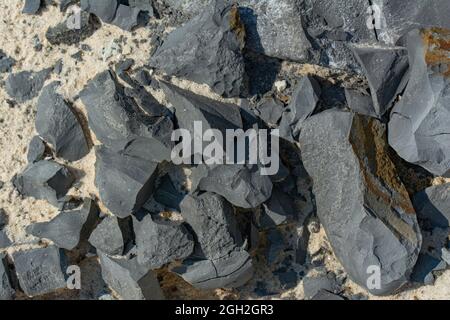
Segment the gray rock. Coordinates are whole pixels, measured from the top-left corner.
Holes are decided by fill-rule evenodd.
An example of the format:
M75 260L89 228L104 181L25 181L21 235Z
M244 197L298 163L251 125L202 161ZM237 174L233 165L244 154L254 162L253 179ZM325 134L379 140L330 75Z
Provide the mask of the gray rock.
M40 9L42 4L42 0L26 0L24 6L22 10L22 13L27 14L34 15L32 14L37 14Z
M225 97L235 97L243 94L246 88L246 82L244 61L242 50L245 44L245 29L240 20L238 8L234 5L228 5L226 0L217 0L213 5L209 6L199 15L181 27L172 32L154 54L150 61L151 66L161 69L170 76L175 76L187 79L201 84L205 83L210 86L213 91Z
M12 285L11 281L11 277L9 269L7 260L7 256L4 254L0 254L0 301L13 300L15 293L15 291Z
M28 149L27 158L29 164L30 164L43 160L45 157L46 146L44 142L39 136L36 136L31 139Z
M27 296L32 297L47 294L57 290L67 288L67 285L64 273L65 271L65 254L54 246L44 248L32 249L25 251L16 252L12 254L17 275L21 288Z
M313 114L318 104L321 92L320 86L315 79L309 76L303 76L294 91L291 103L283 114L280 126L280 136L290 141L296 141L304 121Z
M303 127L300 137L300 144L304 166L314 181L314 192L317 205L317 214L324 227L336 255L353 281L366 288L373 294L381 295L393 293L407 282L417 259L421 246L422 240L416 216L406 189L396 174L396 169L388 155L385 140L385 128L375 119L336 110L330 110L309 118ZM369 289L368 281L373 273L369 267L379 267L381 275L381 289Z
M153 196L153 197L158 203L163 205L167 208L173 210L180 211L180 204L185 196L179 192L176 188L172 180L169 175L165 175L161 180Z
M308 248L310 236L310 232L306 226L302 226L299 231L295 248L295 262L298 264L303 265L307 262L306 261L308 254Z
M102 269L102 276L104 280L113 290L119 294L122 299L127 300L163 300L165 299L156 276L154 272L138 264L137 258L128 259L126 258L112 258L101 252L99 252L100 261Z
M281 225L286 223L294 218L295 214L295 205L292 198L277 188L274 188L272 194L271 198L263 205L263 209L260 216L259 221L259 226L264 229L265 228L269 228Z
M450 184L442 184L444 185L432 186L414 195L413 202L415 208L420 219L429 220L432 226L445 229L450 227Z
M233 251L229 256L216 260L199 260L185 261L182 266L173 269L172 271L178 274L186 281L198 289L207 290L222 288L237 288L243 286L252 278L254 270L251 258L247 252L243 250L239 250L237 251Z
M8 223L8 217L4 209L0 209L0 230L2 230Z
M133 8L125 5L119 4L116 13L114 20L111 23L126 31L130 31L135 27L138 25L138 17L142 9L138 8Z
M345 92L347 103L348 108L354 112L359 114L364 115L375 117L379 117L379 113L375 110L372 97L369 93L359 90L345 89Z
M283 235L280 230L276 229L270 229L266 235L267 246L265 252L265 256L267 264L271 266L280 261L282 257L283 253L287 246L286 245Z
M52 67L38 72L24 71L17 73L13 74L13 73L8 76L5 87L7 92L9 96L15 99L19 102L22 103L37 97L45 82L49 76L52 71Z
M150 75L146 70L142 69L140 69L136 74L136 79L139 83L139 84L143 86L147 86L151 85L152 81L152 79Z
M312 296L311 300L322 301L343 301L346 300L342 297L336 294L330 292L326 290L320 290L313 298Z
M90 199L86 199L84 202L83 207L78 210L66 211L60 212L55 218L48 222L32 224L26 228L27 233L39 238L43 238L51 240L53 242L60 248L68 250L73 250L79 246L83 242L87 241L98 220L99 212L98 208L94 201Z
M376 117L382 117L392 106L394 101L399 93L403 91L406 85L405 77L409 67L409 63L406 48L400 47L386 47L358 46L354 45L352 50L361 66L369 84L372 95L374 108Z
M35 163L26 168L25 171L14 178L13 183L15 187L21 195L38 199L46 200L51 204L58 207L59 200L65 196L75 180L74 176L70 172L67 168L55 162L44 160Z
M447 265L445 262L435 258L428 254L420 254L417 262L413 272L410 279L414 282L419 283L426 285L433 285L435 280L433 273L435 271L441 271L446 269Z
M60 82L53 82L44 88L38 100L36 119L35 123L38 134L55 149L56 155L70 161L78 161L89 153L89 146L81 125L74 110L63 98L57 91L60 85Z
M121 218L127 217L141 208L153 192L156 175L157 163L140 158L116 153L104 147L96 147L96 171L95 184L99 191L100 197L105 206L114 214Z
M154 14L153 4L153 0L129 0L128 2L130 7L134 8L138 8L143 11L147 12L149 16L153 16Z
M178 260L183 260L192 254L194 247L194 242L192 237L184 226L170 222L158 221L154 221L150 215L146 215L142 221L134 220L134 228L136 236L137 257L140 264L147 266L151 269L157 269L171 262Z
M450 144L449 127L450 115L449 111L450 101L450 79L441 73L431 70L425 59L428 50L427 45L418 31L413 31L408 36L407 40L411 66L410 79L402 98L393 108L389 125L389 143L402 158L411 163L416 164L436 175L446 175L450 169Z
M276 100L273 98L269 98L262 102L257 108L258 109L260 118L265 122L270 125L277 125L279 120L280 120L283 113L284 106L283 105L280 101Z
M119 6L119 0L104 0L100 1L94 0L81 0L81 9L95 15L99 18L106 23L110 23L114 20L118 6Z
M337 286L336 279L331 276L325 275L321 275L323 276L308 277L303 278L303 283L304 295L306 299L311 299L321 292L321 291L325 290L329 292L336 292Z
M446 266L450 266L450 250L446 248L442 248L441 250L441 254L442 260L448 265Z
M212 1L213 0L165 0L164 2L169 5L169 6L178 10L185 14L190 16L194 16L197 15L209 5L211 5Z
M235 217L233 207L225 199L218 195L211 193L204 193L198 196L187 195L181 203L181 213L183 217L195 233L199 248L201 258L212 260L219 259L228 255L237 248L241 247L243 243L241 234Z
M112 256L124 255L128 244L132 241L132 227L131 218L121 219L111 216L107 216L95 229L90 236L89 241L97 250Z
M0 49L0 74L3 73L10 72L11 68L16 64L15 60L9 57Z
M11 246L12 244L12 243L7 234L5 230L0 230L0 249L5 249Z
M213 192L222 196L235 206L247 209L255 208L265 202L271 197L273 186L271 179L269 177L262 174L258 166L230 165L225 165L211 166L201 165L193 170L192 178L193 180L193 187L192 191L204 191Z

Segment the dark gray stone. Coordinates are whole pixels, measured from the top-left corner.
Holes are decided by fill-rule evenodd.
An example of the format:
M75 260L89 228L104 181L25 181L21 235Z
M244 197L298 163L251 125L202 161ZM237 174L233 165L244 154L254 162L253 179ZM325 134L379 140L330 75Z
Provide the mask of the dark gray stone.
M271 198L263 205L263 209L260 216L259 221L259 226L264 229L265 228L269 228L281 225L286 223L292 220L296 213L295 209L295 205L292 198L277 188L274 188L272 194Z
M277 229L271 229L267 232L266 237L267 245L265 255L266 260L267 264L271 266L280 261L283 253L286 248L287 247L282 233Z
M147 268L139 265L136 258L128 259L123 257L117 258L112 258L101 252L99 252L100 261L102 269L102 276L104 280L113 290L119 294L122 299L127 300L164 300L165 298L155 273Z
M336 294L330 292L326 290L320 290L313 298L312 296L311 300L322 301L343 301L346 300L342 297Z
M45 69L38 72L24 71L17 73L13 74L13 73L8 76L5 87L7 92L9 96L15 99L20 103L25 102L34 98L38 96L45 82L51 73L53 68L48 68L50 69Z
M181 213L183 217L195 233L199 248L201 258L212 260L219 259L226 256L235 249L241 247L243 243L241 234L235 217L233 207L225 199L218 195L211 193L204 193L198 196L187 195L181 203Z
M194 18L186 24L172 32L154 54L150 62L151 66L161 69L170 76L175 76L183 78L199 83L209 85L213 91L225 97L236 97L244 93L246 88L246 82L244 61L242 50L245 44L245 29L240 20L238 8L236 6L227 4L225 0L217 0L214 4L204 9L200 15Z
M75 180L73 176L67 168L55 162L44 160L35 163L26 168L24 172L15 177L13 183L15 187L21 195L38 199L46 200L51 204L58 207L59 200L65 196Z
M48 222L39 223L33 224L27 227L26 232L36 237L48 239L55 243L60 248L68 250L72 250L78 247L81 243L86 241L89 237L95 225L98 220L99 212L98 208L94 201L90 199L86 199L84 202L83 207L78 210L60 212L55 218Z
M265 122L270 125L277 125L279 120L280 120L283 113L284 106L283 105L280 101L276 100L273 98L269 98L262 102L257 108L260 118Z
M57 91L60 85L60 82L53 82L44 88L38 100L36 119L35 123L38 134L49 144L55 149L56 155L70 161L78 161L89 153L89 147L82 127L74 110Z
M10 72L10 71L15 64L16 63L15 60L9 57L0 49L0 74L3 73Z
M165 175L161 180L153 196L154 199L159 203L165 206L169 209L174 210L180 211L180 204L185 196L179 192L174 185L172 180L169 175Z
M450 184L442 184L444 185L432 186L414 195L413 203L419 218L430 221L432 227L436 227L445 229L450 227Z
M42 0L26 0L24 6L22 10L22 13L32 15L37 14L40 9L42 4Z
M63 252L54 246L44 248L32 249L25 251L14 252L12 256L13 257L15 268L20 285L21 288L27 296L32 297L41 295L51 293L57 290L67 288L67 285L64 273L65 271L65 257Z
M192 254L194 247L194 242L192 237L183 225L170 222L160 221L154 221L150 215L146 215L141 221L134 219L134 228L136 236L137 257L140 264L147 266L151 269L157 269L171 262L178 260L183 260Z
M345 92L348 108L357 113L364 115L375 117L379 117L379 113L375 110L372 97L368 92L358 90L346 89Z
M146 70L142 69L140 69L136 74L136 79L139 83L140 85L145 86L150 86L152 82L152 79L150 75Z
M112 256L123 255L129 244L132 240L132 225L131 218L122 219L112 216L107 216L95 229L90 236L89 241L97 250Z
M104 147L96 147L96 171L95 184L99 191L100 197L105 206L114 214L120 218L124 218L139 210L145 203L153 192L156 175L157 163L144 159L117 153Z
M43 160L45 157L46 146L44 142L39 136L34 136L30 142L28 149L27 159L29 164L30 164Z
M11 277L9 269L7 260L7 256L4 254L0 254L0 301L13 300L15 293L15 291L11 282Z
M428 254L420 254L413 272L410 279L414 282L419 283L426 285L433 285L435 280L433 273L435 271L441 271L446 269L447 265L445 262L435 258Z
M374 266L381 268L381 288L368 290L374 294L381 295L393 293L407 282L417 259L421 247L422 239L416 216L408 194L397 174L396 169L388 155L388 150L385 140L385 129L378 120L342 111L330 110L321 113L307 120L304 125L300 137L300 144L304 165L314 182L313 190L317 205L317 214L324 227L336 255L353 281L366 288L372 274L369 267Z
M0 209L0 230L2 230L8 223L8 217L4 209Z
M119 4L116 13L114 20L111 23L126 31L130 31L135 27L139 24L138 18L141 10L140 8L126 6L126 5Z
M76 4L79 1L77 0L60 0L60 11L64 12L65 11L72 5Z
M100 1L96 0L81 0L81 9L95 15L99 18L106 23L110 23L114 20L118 6L119 6L119 0L104 0Z
M306 299L311 299L323 290L330 292L335 292L337 288L337 284L335 279L331 276L327 275L321 275L323 276L308 277L303 278L303 283L304 295Z

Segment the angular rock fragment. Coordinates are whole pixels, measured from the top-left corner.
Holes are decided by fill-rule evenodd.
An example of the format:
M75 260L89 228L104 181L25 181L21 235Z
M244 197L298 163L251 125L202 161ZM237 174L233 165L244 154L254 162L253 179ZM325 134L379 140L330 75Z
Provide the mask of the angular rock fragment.
M378 47L360 46L354 45L352 50L361 66L369 83L370 88L372 95L375 112L375 116L380 118L390 109L397 96L406 86L405 76L409 67L409 63L406 48L400 47Z
M97 29L99 29L100 25L97 19L93 16L85 12L81 12L79 16L79 21L76 26L72 26L73 22L70 20L66 20L60 23L55 26L48 29L45 35L50 44L55 45L59 45L63 44L68 45L73 45L78 44L92 36ZM74 19L74 17L70 17L67 19Z
M393 108L389 125L389 143L402 158L411 163L416 164L436 175L446 175L450 170L450 128L448 124L450 120L450 78L443 72L438 72L426 63L437 62L442 59L445 63L445 58L435 55L431 48L436 47L436 43L439 43L439 38L434 39L435 35L423 35L418 31L412 31L408 36L407 40L411 66L410 79L402 98Z
M126 6L126 5L119 4L116 13L114 20L111 23L119 27L124 30L129 31L130 31L135 27L138 25L138 18L141 11L141 9L139 8Z
M11 68L15 65L15 60L9 57L0 49L0 74L3 73L10 72Z
M292 101L283 114L280 124L280 136L290 141L296 141L304 121L313 114L318 104L321 92L320 86L314 78L307 76L301 78L293 94Z
M292 220L295 215L295 205L292 199L286 194L277 188L275 188L272 193L271 198L267 202L263 204L263 209L261 215L259 219L259 226L262 228L269 228L281 225L288 222L290 220Z
M73 108L69 105L57 91L60 85L58 82L53 82L44 88L39 98L35 123L38 134L55 149L56 155L70 161L78 161L89 153L89 147L82 127Z
M379 112L375 110L372 97L369 93L362 91L358 90L346 89L345 94L348 108L354 112L359 114L364 115L375 117L379 117Z
M228 5L224 0L217 0L214 4L204 9L201 14L170 34L162 45L157 49L150 62L151 66L161 69L170 76L175 76L203 84L209 85L214 92L225 97L234 97L239 96L245 92L246 84L244 60L242 50L245 44L245 30L240 20L238 8L234 5Z
M174 184L169 175L163 177L154 194L153 197L157 202L165 206L169 209L180 210L180 203L182 202L184 195L179 192L174 185Z
M325 290L328 292L336 292L337 286L336 279L332 277L328 277L328 275L321 275L323 276L307 277L303 278L303 284L304 294L306 299L310 299L314 297L321 292Z
M118 6L120 1L118 0L104 0L100 1L96 0L81 0L81 9L95 15L103 21L103 22L110 23L114 20Z
M6 254L0 254L0 301L12 300L14 298L15 292L11 282L11 276L9 270Z
M90 236L89 241L97 250L112 256L124 255L128 245L132 242L132 224L131 218L121 219L111 216L107 216L95 229Z
M193 191L204 191L213 192L222 196L235 206L247 209L255 208L268 200L272 194L273 184L269 177L262 174L258 166L230 165L223 165L213 166L201 165L193 170Z
M24 6L22 10L22 13L27 14L34 15L32 14L37 14L42 4L42 0L26 0Z
M430 222L431 226L445 229L450 227L450 184L442 184L444 185L432 186L414 195L413 202L415 208L420 219L427 220Z
M101 200L112 213L121 218L126 218L141 208L148 199L153 191L154 184L156 176L157 163L141 158L116 153L103 146L96 148L96 171L95 184L98 188Z
M197 196L187 195L181 203L181 214L185 220L196 234L199 250L196 254L206 259L212 260L221 258L226 256L235 249L241 247L243 243L234 213L234 209L225 199L218 195L208 192Z
M324 227L336 255L351 278L374 294L389 294L403 286L408 280L419 254L422 240L415 213L406 190L396 173L396 169L388 155L384 136L385 132L384 127L375 119L336 110L330 110L312 117L304 124L300 137L300 144L304 165L314 181L314 190L317 206L317 214ZM374 268L381 272L381 284L379 290L368 284Z
M435 276L433 274L434 271L442 271L446 269L447 265L445 262L435 258L428 254L420 254L413 272L410 279L414 282L419 283L426 285L433 285L435 280Z
M67 285L64 273L65 271L65 254L54 246L44 248L32 249L25 251L16 252L12 254L17 275L21 288L27 296L32 297L50 293L57 290L67 288Z
M160 268L166 264L178 260L183 260L192 254L194 247L194 242L192 237L184 226L170 222L164 222L154 221L150 215L146 215L142 221L134 220L134 228L136 236L137 258L139 264L144 265L152 269L156 269Z
M51 161L43 160L30 165L24 172L15 177L13 183L15 187L21 195L31 197L38 199L46 200L54 206L58 206L59 200L63 198L71 187L75 179L67 168L55 162Z
M119 294L122 299L127 300L164 300L165 298L161 289L157 278L154 272L145 267L139 265L136 258L129 259L125 258L112 258L101 252L99 252L100 261L102 269L102 276L104 280L113 290Z
M30 164L43 160L45 156L46 146L44 142L39 136L34 136L30 142L28 149L27 159L29 164Z
M78 210L66 211L60 212L55 218L48 222L38 223L31 225L26 229L28 233L36 237L48 239L52 241L60 248L68 250L72 250L78 247L82 242L87 240L93 229L98 219L99 211L97 206L94 201L90 199L86 199L83 205L83 207Z
M15 99L21 103L30 100L34 98L38 95L44 84L44 83L49 76L52 71L52 67L38 72L24 71L17 73L9 75L6 81L5 87L7 92L9 96Z
M4 228L8 223L8 217L4 209L0 209L0 230Z
M269 98L258 106L257 109L258 109L260 118L268 124L271 125L277 125L277 124L281 117L282 116L284 107L282 103L272 98Z
M344 298L340 296L330 292L326 290L320 290L317 294L312 297L311 300L322 301L342 301L346 300Z

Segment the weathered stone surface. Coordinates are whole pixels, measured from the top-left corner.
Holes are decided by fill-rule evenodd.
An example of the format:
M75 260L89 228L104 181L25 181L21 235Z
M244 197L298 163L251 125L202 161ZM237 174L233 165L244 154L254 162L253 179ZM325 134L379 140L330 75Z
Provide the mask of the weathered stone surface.
M270 125L277 125L279 120L280 120L283 113L284 106L283 105L280 101L276 100L273 98L269 98L262 102L262 103L258 105L257 109L259 113L259 117L265 122Z
M443 184L445 185L432 186L416 194L413 199L413 203L419 218L430 221L432 227L436 227L445 229L450 227L450 184Z
M3 73L10 72L11 68L16 64L15 60L9 57L0 49L0 74Z
M94 230L89 238L89 242L98 250L112 256L123 255L127 247L132 240L132 223L131 218L123 219L111 216L107 216Z
M38 102L36 118L36 130L41 137L55 149L56 155L70 161L78 161L89 153L89 147L82 127L73 109L57 91L60 85L60 82L53 82L44 88L39 98Z
M234 208L225 199L218 195L211 193L204 193L197 196L187 195L181 203L181 213L186 222L189 224L196 235L196 239L198 243L199 249L196 253L199 257L212 260L224 257L237 248L242 246L242 237L240 233L234 213Z
M123 154L119 154L105 147L96 147L96 171L95 184L98 188L101 200L111 212L121 218L127 217L141 208L153 191L154 181L156 175L157 163L144 159Z
M0 254L0 301L10 300L14 299L15 291L11 283L11 277L8 266L7 262L7 258L5 254Z
M40 9L42 4L42 0L26 0L24 6L22 10L22 13L27 14L34 15L32 14L37 14Z
M178 260L183 260L192 254L194 247L194 242L192 237L183 225L170 222L158 221L154 221L150 215L146 215L141 221L135 219L133 224L136 236L137 258L139 263L152 269L156 269L160 268L166 264Z
M32 297L50 293L56 290L67 288L67 286L64 274L65 270L65 257L63 252L54 246L44 248L32 249L25 251L16 252L12 254L17 275L21 288L27 296Z
M408 280L417 259L421 246L422 240L415 213L406 190L396 173L396 168L388 156L383 127L377 120L342 111L330 110L317 115L306 121L300 136L300 143L304 165L314 181L314 190L317 206L317 213L324 227L336 255L351 278L374 294L390 294L404 285ZM379 267L381 275L381 289L370 289L367 282L371 274L368 270L372 266Z
M218 0L203 10L201 14L194 18L186 24L172 32L154 54L150 62L152 66L163 70L166 74L183 78L199 83L209 85L213 91L225 97L234 97L243 94L246 88L245 68L242 50L245 44L245 29L240 20L239 11L235 5L228 4L223 0Z
M9 96L15 99L20 103L25 102L34 98L38 96L46 80L49 76L52 71L52 67L38 72L24 71L17 73L9 75L6 81L5 87L7 92Z
M71 187L75 179L67 168L55 162L51 161L43 160L30 165L25 171L14 178L13 184L21 195L46 200L53 205L58 206L59 199L63 198Z
M127 31L131 31L132 29L138 25L138 18L141 11L141 9L137 8L133 8L125 5L119 4L118 8L117 9L115 17L112 23L122 29Z
M355 112L359 114L364 115L375 117L379 117L379 113L375 110L373 102L371 95L363 90L358 90L346 89L345 92L347 103L348 108Z
M27 158L29 164L30 164L43 160L45 156L46 146L44 142L39 136L36 136L31 139L28 149Z
M31 225L26 229L28 233L36 237L48 239L52 241L60 248L68 250L72 250L79 246L80 243L88 239L98 219L99 211L97 206L94 201L90 199L86 199L84 202L83 207L78 210L64 211L58 214L55 218L48 222L38 223Z
M450 169L450 129L449 125L450 117L450 78L443 72L437 71L426 64L440 58L428 49L434 47L440 42L430 34L428 39L417 31L412 31L407 38L411 69L409 82L401 100L397 103L392 111L389 126L389 143L402 158L409 162L421 166L436 175L447 175Z
M163 300L165 299L156 276L154 272L143 266L138 264L137 258L128 259L126 258L112 258L101 252L99 252L100 261L102 269L102 276L104 280L113 290L119 294L122 299L127 300Z
M239 207L248 209L257 207L268 200L272 194L273 184L269 177L262 174L258 166L230 165L223 165L213 166L201 165L193 170L192 178L193 182L193 191L204 191L213 192L222 196L232 204Z

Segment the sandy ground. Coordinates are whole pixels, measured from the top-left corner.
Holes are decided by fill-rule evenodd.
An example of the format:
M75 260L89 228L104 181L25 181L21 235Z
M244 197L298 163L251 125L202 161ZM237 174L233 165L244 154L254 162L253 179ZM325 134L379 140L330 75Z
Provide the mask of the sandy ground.
M136 68L146 63L151 51L150 43L151 31L143 27L132 33L123 31L116 27L104 24L93 36L83 42L92 49L88 52L84 52L83 62L77 61L70 56L80 51L80 47L62 45L54 48L45 40L45 33L49 26L55 25L63 19L63 14L55 7L49 7L39 16L29 16L21 14L23 1L0 0L1 17L0 22L0 48L8 55L17 61L13 71L33 70L38 71L45 68L54 66L58 60L63 59L63 70L59 76L53 75L49 81L56 80L61 81L64 95L81 113L85 113L83 106L76 96L86 83L98 73L105 70L124 58L134 58ZM15 175L23 170L27 165L26 156L28 143L35 134L34 121L36 110L36 99L14 107L9 106L4 86L0 86L0 145L1 149L0 168L0 179L4 184L0 191L0 207L5 210L9 218L7 229L8 234L15 244L9 251L44 245L40 240L27 235L24 229L31 223L51 220L57 213L57 210L45 202L22 198L14 189L10 181ZM410 288L395 296L386 297L382 299L450 299L450 270L438 278L435 285L416 289ZM81 161L70 165L80 171L80 181L69 193L84 196L96 196L97 192L93 184L95 156L93 151ZM170 288L174 286L178 286L178 294L172 294L171 297L208 298L237 298L236 291L199 292L160 271L164 287ZM252 299L258 298L252 292L257 281L263 281L273 286L277 285L272 274L262 265L258 265L256 278L248 285L242 289L242 297ZM91 272L84 282L88 287L85 292L102 291L102 283L92 276L100 274L95 259L86 262ZM318 234L314 234L310 242L310 253L316 252L323 247L332 252L322 229ZM219 99L216 95L210 92L209 88L177 79L174 83L200 94ZM302 282L296 287L272 298L293 299L303 299ZM327 270L337 272L343 269L331 253L327 253L325 260ZM121 49L108 59L103 58L104 47L110 47L114 39L119 40ZM296 73L322 72L320 68L308 66L297 66ZM356 285L347 280L346 285L348 293L360 293L364 292ZM39 38L44 47L39 53L33 48L35 35ZM66 293L53 295L48 298L75 298L76 296ZM152 91L161 102L165 102L162 93ZM97 298L90 293L78 297L86 299ZM2 74L0 81L4 81L8 74ZM381 299L375 296L370 299Z

